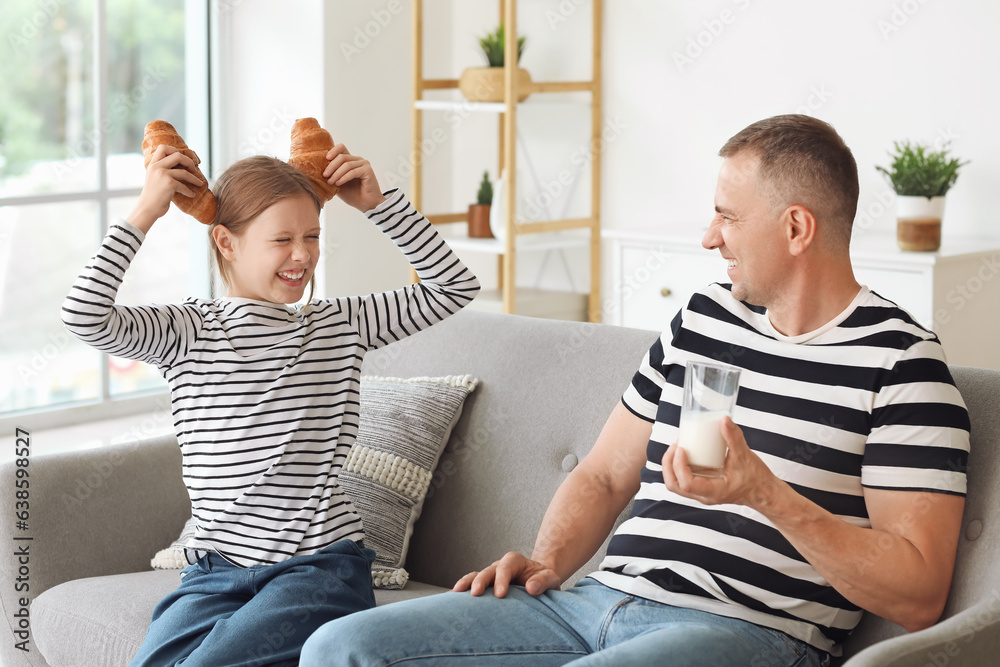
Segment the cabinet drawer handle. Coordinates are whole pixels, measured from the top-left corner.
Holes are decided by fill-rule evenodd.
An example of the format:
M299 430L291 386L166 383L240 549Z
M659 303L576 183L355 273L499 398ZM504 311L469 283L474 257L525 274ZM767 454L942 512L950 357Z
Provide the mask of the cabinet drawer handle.
M671 296L672 292L669 288L663 287L660 291L660 295L665 298Z

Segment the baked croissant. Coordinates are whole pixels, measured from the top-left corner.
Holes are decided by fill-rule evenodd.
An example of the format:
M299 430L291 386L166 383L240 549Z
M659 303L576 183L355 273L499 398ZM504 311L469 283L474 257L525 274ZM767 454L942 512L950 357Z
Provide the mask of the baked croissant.
M172 201L180 210L192 216L200 222L207 225L213 224L216 216L217 202L212 191L208 188L207 180L196 165L192 172L204 182L201 186L187 185L196 193L193 198L178 193L173 196ZM176 148L197 163L200 161L194 151L190 149L171 124L161 120L153 120L146 125L142 145L145 165L147 168L157 147L164 144Z
M329 150L335 145L330 133L320 127L319 122L314 118L303 118L295 120L291 132L291 143L289 164L305 174L311 179L318 195L323 202L328 201L334 197L339 190L338 186L329 184L323 176L323 172L330 162L326 157Z

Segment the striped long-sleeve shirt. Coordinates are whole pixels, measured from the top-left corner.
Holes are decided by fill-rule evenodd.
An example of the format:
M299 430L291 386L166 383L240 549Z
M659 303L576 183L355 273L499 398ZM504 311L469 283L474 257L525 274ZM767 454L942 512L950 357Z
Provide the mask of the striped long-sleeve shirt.
M705 505L666 490L660 462L668 446L676 442L687 360L722 362L742 368L734 418L750 446L772 471L804 496L854 526L871 527L862 489L866 488L965 494L970 422L965 405L950 375L939 340L894 304L863 287L850 307L819 330L794 337L783 336L770 325L766 310L734 300L729 285L713 285L693 297L648 352L622 399L629 411L654 424L631 517L617 529L599 572L590 575L614 589L669 604L738 618L779 630L832 653L860 620L862 611L836 591L762 514L740 505Z
M188 552L215 551L237 565L268 564L316 551L340 539L363 539L362 520L336 482L358 431L360 370L365 352L406 337L458 311L476 296L480 284L435 230L399 191L387 193L388 200L366 215L402 250L422 282L391 292L311 302L300 308L242 298L190 299L179 305L116 306L116 292L145 235L126 221L113 225L102 245L73 286L61 309L66 327L86 343L110 354L157 365L169 384L174 424L183 459L183 473L197 527Z

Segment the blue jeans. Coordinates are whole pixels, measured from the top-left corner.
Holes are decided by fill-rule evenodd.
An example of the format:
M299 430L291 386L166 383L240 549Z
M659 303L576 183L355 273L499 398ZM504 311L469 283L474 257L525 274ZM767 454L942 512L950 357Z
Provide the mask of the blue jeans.
M569 664L580 667L594 665L752 667L819 667L828 664L829 655L783 633L743 621L657 603L616 591L589 578L566 591L550 591L538 597L529 596L522 587L511 587L506 597L498 600L488 592L479 598L466 593L447 593L387 605L328 623L311 636L301 651L301 667L348 665L362 667L401 665L412 667L473 665L542 667Z
M297 665L301 648L307 637L323 624L343 616L375 606L371 575L374 552L353 541L341 540L311 555L297 556L276 564L242 568L235 566L216 554L210 554L181 571L181 585L157 604L145 639L131 666L163 667L176 665L221 667L229 666Z

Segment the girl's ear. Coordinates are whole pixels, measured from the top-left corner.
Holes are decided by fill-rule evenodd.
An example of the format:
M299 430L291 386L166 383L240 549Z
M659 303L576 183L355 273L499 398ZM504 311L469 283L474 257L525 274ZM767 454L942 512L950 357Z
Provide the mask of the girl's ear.
M235 238L228 228L221 225L216 225L212 232L213 238L223 257L228 261L233 261L235 257Z

